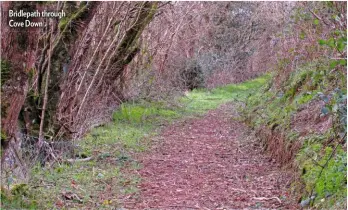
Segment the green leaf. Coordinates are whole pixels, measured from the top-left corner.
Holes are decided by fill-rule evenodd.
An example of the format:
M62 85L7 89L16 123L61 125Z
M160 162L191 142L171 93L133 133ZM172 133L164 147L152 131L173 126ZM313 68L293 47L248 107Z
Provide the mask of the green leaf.
M326 40L319 39L321 40L318 41L319 45L325 45L326 44Z
M331 47L332 48L336 47L335 46L335 42L334 38L330 38L327 42L327 45Z
M347 62L347 60L345 59L343 59L339 61L339 64L343 66L346 66Z
M343 51L344 50L346 46L346 42L344 40L340 39L339 39L337 43L337 48L339 51Z
M342 31L338 30L336 30L335 29L334 34L338 36L338 35L342 34Z
M333 8L334 5L332 1L328 1L326 2L329 8Z
M346 45L347 43L347 36L346 35L342 35L342 37L338 39L341 41L345 43ZM342 32L343 34L345 33L343 32Z
M316 18L313 22L314 25L318 25L319 24L319 20L317 19Z
M334 60L335 61L330 62L330 69L334 69L338 64L338 61Z

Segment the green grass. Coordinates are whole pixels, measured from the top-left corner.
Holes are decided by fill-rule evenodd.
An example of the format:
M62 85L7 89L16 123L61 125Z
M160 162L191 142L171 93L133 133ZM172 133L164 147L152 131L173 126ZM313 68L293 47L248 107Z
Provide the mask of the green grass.
M93 157L93 160L71 164L63 164L48 168L44 168L38 167L33 170L33 175L30 181L30 186L39 186L30 188L31 194L35 195L38 208L52 209L60 205L65 193L72 193L80 198L66 201L66 205L59 208L74 208L78 209L86 207L91 207L99 209L108 209L122 206L118 202L119 198L137 192L137 185L141 179L134 171L142 166L133 159L134 154L148 150L151 141L151 137L158 134L162 127L174 121L189 117L197 117L209 110L217 108L219 105L236 100L243 100L270 80L269 74L247 82L237 84L233 84L210 90L204 89L194 90L176 101L175 105L165 102L152 102L140 101L136 103L126 103L121 105L120 108L113 113L113 121L106 125L95 128L82 140L77 142L78 148L75 154L85 157Z
M17 184L13 186L12 187L11 191L8 190L2 187L1 190L0 197L1 195L1 205L0 209L35 209L37 208L37 204L33 195L29 193L29 188L27 184Z
M266 74L266 75L260 77L253 80L238 84L231 84L221 87L215 89L209 90L204 89L194 90L187 95L187 97L182 98L181 101L185 104L186 112L193 113L204 113L209 110L217 108L221 104L237 100L244 100L252 93L260 88L269 81L270 75Z
M175 108L167 106L166 104L158 102L150 102L143 101L136 103L128 103L122 104L120 108L113 115L114 121L120 123L125 122L133 124L143 124L155 125L161 123L161 122L175 119L181 116L180 110L176 106Z

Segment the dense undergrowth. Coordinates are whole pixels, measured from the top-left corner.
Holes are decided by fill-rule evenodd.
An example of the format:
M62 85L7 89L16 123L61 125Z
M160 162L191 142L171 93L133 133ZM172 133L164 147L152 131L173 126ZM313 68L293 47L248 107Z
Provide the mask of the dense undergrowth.
M2 205L4 209L19 208L39 209L70 208L78 209L88 207L102 209L108 209L121 206L123 197L137 192L137 185L141 178L133 172L141 166L133 157L138 153L147 150L151 143L150 138L156 135L163 126L177 120L200 116L209 110L215 109L221 104L232 101L245 99L263 85L271 78L268 74L253 80L238 84L233 84L213 89L196 89L180 98L174 99L170 102L153 102L141 101L123 104L113 115L113 122L94 129L83 139L77 142L76 157L87 161L64 162L48 167L37 166L33 169L30 184L16 185L10 190L2 189Z
M297 193L302 194L301 202L304 207L311 205L317 208L334 208L343 209L346 204L346 172L347 168L346 141L346 74L339 71L330 71L329 62L315 61L298 68L280 88L272 88L272 81L257 93L248 98L246 104L241 111L245 121L259 133L269 132L269 135L259 135L266 147L272 147L269 152L281 162L292 164L298 176L294 181L293 189ZM277 136L277 147L283 148L275 150L271 145L273 136Z
M347 77L347 39L345 3L327 2L323 4L312 3L306 8L298 8L293 15L294 24L291 26L291 30L283 34L283 40L287 40L288 44L284 44L283 49L279 55L273 78L270 83L248 98L241 112L243 120L249 124L256 132L271 155L279 161L291 165L295 172L294 181L292 187L294 194L299 195L299 201L302 207L320 209L346 209L347 178L346 174L347 168L346 138L347 128L347 91L346 87Z

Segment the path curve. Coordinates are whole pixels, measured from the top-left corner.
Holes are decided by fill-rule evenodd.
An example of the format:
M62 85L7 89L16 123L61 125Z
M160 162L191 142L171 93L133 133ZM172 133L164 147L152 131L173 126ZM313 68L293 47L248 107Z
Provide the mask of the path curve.
M287 190L290 184L290 175L282 171L278 165L263 153L257 140L248 135L249 129L241 123L232 119L236 116L235 104L231 103L220 106L217 110L209 111L205 116L199 119L192 119L181 122L175 123L164 130L161 135L156 138L157 142L149 153L142 154L139 160L144 167L138 171L141 176L142 180L139 186L140 191L138 196L133 196L126 204L126 209L298 209L297 203L288 198Z

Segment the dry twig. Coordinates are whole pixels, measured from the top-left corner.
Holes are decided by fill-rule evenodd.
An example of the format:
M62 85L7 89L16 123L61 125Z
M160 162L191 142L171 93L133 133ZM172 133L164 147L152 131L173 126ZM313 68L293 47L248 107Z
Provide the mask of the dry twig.
M282 203L280 199L277 197L269 197L271 198L263 197L253 197L253 199L263 201L264 200L268 201L269 200L275 199L276 200L281 204Z

